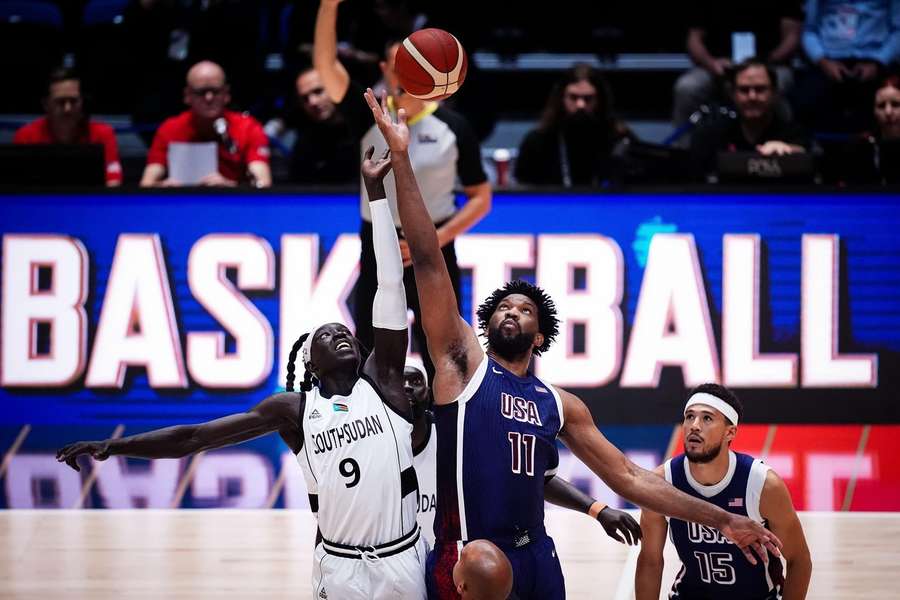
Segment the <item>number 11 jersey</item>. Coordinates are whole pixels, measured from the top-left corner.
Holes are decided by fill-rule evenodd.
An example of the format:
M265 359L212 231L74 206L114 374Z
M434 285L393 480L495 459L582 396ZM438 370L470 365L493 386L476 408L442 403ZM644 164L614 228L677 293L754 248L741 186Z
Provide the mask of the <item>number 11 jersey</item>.
M499 544L519 542L526 533L533 538L544 533L544 478L555 475L559 460L556 439L563 425L562 403L556 391L530 373L525 377L520 377L507 370L491 357L486 355L468 384L454 403L434 407L437 436L437 508L435 516L436 544L487 538Z

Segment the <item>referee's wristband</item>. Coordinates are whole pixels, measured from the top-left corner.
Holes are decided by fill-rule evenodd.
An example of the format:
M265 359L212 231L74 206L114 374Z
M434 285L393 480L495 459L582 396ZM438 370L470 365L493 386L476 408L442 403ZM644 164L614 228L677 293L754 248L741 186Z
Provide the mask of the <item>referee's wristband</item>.
M599 519L599 515L608 505L598 501L594 501L591 505L588 510L588 515L595 519Z

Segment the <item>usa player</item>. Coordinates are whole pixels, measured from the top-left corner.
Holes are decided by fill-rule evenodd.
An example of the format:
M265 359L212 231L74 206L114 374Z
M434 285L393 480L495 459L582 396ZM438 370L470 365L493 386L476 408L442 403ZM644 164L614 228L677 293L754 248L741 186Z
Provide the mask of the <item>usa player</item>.
M411 405L414 417L414 463L419 484L418 520L429 548L434 546L434 518L436 507L436 472L437 438L432 413L429 409L430 399L426 369L421 361L408 356L404 376L404 388ZM639 525L628 513L614 509L592 498L559 476L554 476L545 483L544 492L546 501L561 507L584 513L597 520L611 538L625 544L636 545L642 537Z
M433 391L438 438L437 459L438 506L435 521L436 547L429 557L429 597L457 598L450 573L465 542L479 538L491 540L507 554L514 570L514 593L520 598L565 598L562 570L553 543L544 530L544 478L558 467L557 436L619 495L658 512L711 526L736 542L751 563L766 556L766 547L777 554L779 539L760 524L683 493L652 473L633 464L599 432L587 407L577 396L541 381L528 370L532 357L548 350L557 332L558 322L552 300L540 289L524 282L513 282L494 292L479 310L479 323L488 340L486 353L473 329L460 317L435 230L422 200L408 155L409 137L405 111L399 110L397 124L392 121L384 96L380 104L371 90L367 90L366 99L391 152L400 218L413 261L429 352L436 369Z
M785 575L780 559L771 559L768 564L751 565L740 559L738 550L715 529L673 518L668 521L660 514L646 510L642 511L641 522L645 535L638 560L635 582L637 600L658 600L663 566L663 551L668 530L683 565L673 584L670 597L689 600L724 598L739 600L777 600L796 600L805 598L811 574L811 560L804 534L786 486L779 476L762 461L729 449L743 414L743 407L736 395L718 384L705 384L693 389L685 406L682 427L684 453L659 466L655 472L684 492L736 514L747 516L771 529L783 542L782 554L786 560L787 570Z
M407 310L399 243L382 182L391 165L386 155L375 161L370 147L361 169L370 200L373 219L373 242L376 247L378 287L373 307L374 349L363 362L363 350L348 328L338 323L324 324L293 345L288 365L287 392L272 395L248 411L201 424L176 426L118 439L70 444L57 452L57 459L78 470L77 456L88 453L99 461L117 455L147 458L174 458L242 442L277 431L297 457L307 483L312 511L317 513L320 540L314 552L313 598L345 600L422 600L425 596L425 544L416 521L416 481L411 442L412 414L402 386L407 344ZM298 354L305 374L298 393L293 392Z

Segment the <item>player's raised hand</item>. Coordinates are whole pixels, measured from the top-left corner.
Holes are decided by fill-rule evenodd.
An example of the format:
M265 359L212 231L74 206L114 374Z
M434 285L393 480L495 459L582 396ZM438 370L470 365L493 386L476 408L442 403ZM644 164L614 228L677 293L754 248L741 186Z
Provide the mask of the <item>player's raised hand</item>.
M746 517L738 515L731 515L728 523L719 530L739 547L751 564L756 565L757 561L753 553L765 563L769 562L767 550L776 556L781 556L780 550L782 543L773 533L758 523Z
M375 122L385 139L391 152L397 153L407 151L410 139L406 111L401 108L398 112L398 121L394 123L387 105L387 94L383 92L379 102L371 88L367 88L364 95L367 103L372 111Z
M608 535L615 540L621 543L629 545L637 545L642 536L641 528L637 521L626 512L613 509L607 506L597 515L597 519Z
M361 172L370 202L386 197L383 180L391 168L390 150L386 149L378 159L373 159L374 151L374 146L369 146L364 155L364 159L361 166Z
M88 454L96 460L100 461L105 460L110 456L109 451L110 439L104 441L78 442L65 446L57 451L56 458L58 462L64 462L76 471L80 471L77 461L78 455Z

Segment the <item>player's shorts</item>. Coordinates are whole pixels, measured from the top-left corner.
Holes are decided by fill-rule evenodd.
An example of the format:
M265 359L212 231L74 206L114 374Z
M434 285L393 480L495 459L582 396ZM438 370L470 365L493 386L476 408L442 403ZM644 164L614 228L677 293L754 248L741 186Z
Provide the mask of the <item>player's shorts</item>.
M315 548L312 579L314 600L424 600L426 596L425 576L426 544L421 535L415 545L399 553L381 558L369 553L359 558L347 558L328 553L320 542Z
M526 544L518 547L492 540L507 556L511 564L513 572L513 592L509 600L564 600L566 596L564 578L553 540L545 533ZM427 563L428 600L458 600L459 596L456 591L452 576L453 567L458 560L459 544L436 542L435 548L429 555Z

